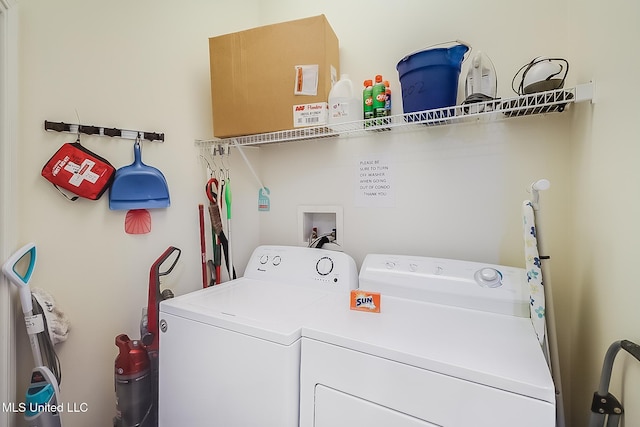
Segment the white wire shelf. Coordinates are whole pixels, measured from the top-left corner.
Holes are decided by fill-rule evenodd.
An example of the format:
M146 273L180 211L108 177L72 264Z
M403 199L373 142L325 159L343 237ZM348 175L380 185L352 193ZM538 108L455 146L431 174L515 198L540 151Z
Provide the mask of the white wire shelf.
M439 126L471 122L505 120L511 118L564 111L571 103L593 100L593 82L574 87L508 98L442 108L345 123L310 127L229 138L216 138L205 140L195 140L198 145L216 145L223 144L247 146L336 137L342 135L367 134L404 129L424 128L424 126Z

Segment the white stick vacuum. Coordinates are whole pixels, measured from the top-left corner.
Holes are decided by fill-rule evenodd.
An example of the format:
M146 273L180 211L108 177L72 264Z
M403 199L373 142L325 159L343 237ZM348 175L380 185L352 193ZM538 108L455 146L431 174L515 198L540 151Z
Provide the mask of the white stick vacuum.
M58 405L59 389L58 381L50 368L44 365L38 337L42 333L48 333L45 329L45 322L42 314L34 314L33 309L31 292L29 282L35 267L36 259L36 249L35 244L29 243L17 251L2 265L2 273L18 288L27 331L33 355L35 366L31 374L30 384L26 393L26 398L24 406L19 406L29 427L62 427L60 413L63 409ZM26 261L27 255L29 263L24 273L18 273L18 264L23 265Z

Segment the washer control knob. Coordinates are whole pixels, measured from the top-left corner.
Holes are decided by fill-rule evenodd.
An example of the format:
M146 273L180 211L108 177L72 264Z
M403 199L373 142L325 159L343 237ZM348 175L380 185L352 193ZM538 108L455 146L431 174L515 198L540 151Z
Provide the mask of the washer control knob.
M490 267L486 267L479 270L475 273L475 279L477 283L481 286L494 288L502 285L502 275L499 271L495 269Z
M260 264L265 264L267 263L269 258L268 255L262 255L259 259Z
M273 259L272 263L273 263L274 266L277 266L281 264L282 260L280 256L278 255L276 255Z
M333 260L326 256L319 259L316 265L316 270L320 275L325 276L329 274L333 271L334 265Z
M409 270L412 272L416 272L418 269L418 265L415 263L410 263L409 266Z
M484 268L480 271L480 275L483 281L495 281L499 276L497 270L496 270L492 268Z
M389 269L394 269L396 265L397 264L393 261L386 261L385 264L388 270Z

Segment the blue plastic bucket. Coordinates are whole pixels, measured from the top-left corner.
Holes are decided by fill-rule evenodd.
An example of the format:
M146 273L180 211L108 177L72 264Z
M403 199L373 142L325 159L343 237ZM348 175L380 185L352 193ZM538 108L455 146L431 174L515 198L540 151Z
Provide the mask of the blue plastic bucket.
M469 50L469 46L462 44L457 44L447 48L430 48L409 55L400 60L397 66L402 91L403 113L410 113L453 106L456 105L457 99L458 83L461 66L466 54Z

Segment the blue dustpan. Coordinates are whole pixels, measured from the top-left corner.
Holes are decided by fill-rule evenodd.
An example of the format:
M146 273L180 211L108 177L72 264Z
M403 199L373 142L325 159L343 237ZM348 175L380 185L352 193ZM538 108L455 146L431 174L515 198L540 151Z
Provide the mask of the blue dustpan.
M120 168L116 171L114 180L110 188L109 199L109 208L112 210L125 210L167 208L170 204L170 199L168 186L165 177L158 169L144 164L141 160L141 153L139 140L134 143L134 162L130 165Z

